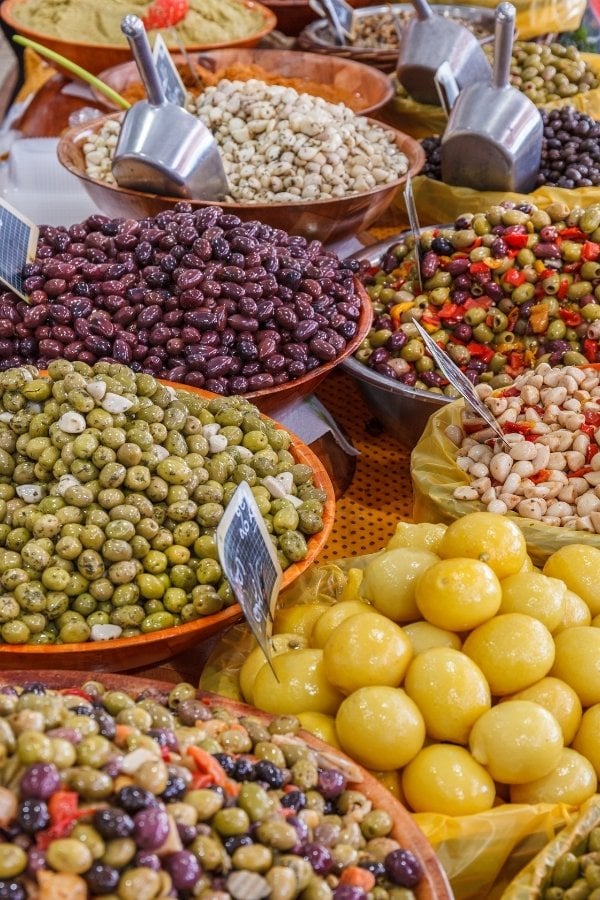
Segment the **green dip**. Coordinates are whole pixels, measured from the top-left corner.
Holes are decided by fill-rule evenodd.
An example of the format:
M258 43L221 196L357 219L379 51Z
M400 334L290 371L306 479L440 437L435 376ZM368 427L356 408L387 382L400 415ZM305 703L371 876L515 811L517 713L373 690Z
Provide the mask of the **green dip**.
M26 0L14 7L14 19L29 27L49 35L69 40L80 40L91 43L126 44L126 40L120 29L121 18L129 13L143 17L150 4L144 0ZM223 43L248 36L260 30L264 24L263 14L258 10L248 8L237 0L190 0L188 14L175 28L185 45L203 45ZM177 49L177 43L169 38L169 29L162 34L167 43ZM151 43L155 33L149 31Z

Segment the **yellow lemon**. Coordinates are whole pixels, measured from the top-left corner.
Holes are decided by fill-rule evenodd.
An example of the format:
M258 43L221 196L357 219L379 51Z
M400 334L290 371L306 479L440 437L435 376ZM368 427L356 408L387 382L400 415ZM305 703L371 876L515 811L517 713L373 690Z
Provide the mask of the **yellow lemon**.
M501 583L502 597L499 613L522 613L538 619L553 633L559 627L564 617L566 586L561 580L549 577L536 572L521 572L503 579Z
M471 730L469 746L474 759L485 767L495 781L507 784L526 783L548 774L557 766L564 746L561 729L553 715L537 703L521 700L511 700L494 706L480 717Z
M574 690L563 681L553 677L545 677L529 687L507 698L511 700L527 700L538 703L554 715L561 728L565 745L570 745L579 727L582 716L582 708L580 700Z
M399 521L394 534L386 546L386 551L402 547L410 549L428 550L436 555L440 543L445 533L447 526L442 524L422 523L412 523Z
M358 762L367 768L386 771L400 768L410 761L422 747L425 737L425 727L423 718L417 706L402 689L385 686L369 686L358 689L343 700L336 716L336 729L342 749Z
M526 561L527 551L525 539L521 530L513 520L505 516L487 512L473 512L456 520L449 525L439 545L439 555L444 559L455 557L469 557L485 563L490 566L499 579L517 573Z
M535 683L548 674L554 662L555 646L550 632L538 619L518 613L507 613L493 618L481 625L469 634L463 645L463 650L481 669L494 696L501 696L514 693Z
M256 646L248 655L241 667L239 674L239 683L243 698L249 703L254 705L253 693L254 685L258 672L268 660L260 647ZM272 635L271 644L271 655L274 656L292 650L304 649L307 645L306 639L294 633Z
M398 623L410 622L421 617L415 603L415 585L418 577L432 565L438 561L439 557L427 550L400 547L396 549L387 550L369 563L364 570L364 577L360 588L361 596L372 602L377 611Z
M386 617L375 612L364 612L345 619L328 638L323 648L324 671L329 682L346 694L366 685L388 685L394 687L401 683L413 654L411 643L401 627Z
M597 575L600 570L600 549L582 544L570 544L560 548L548 558L543 568L544 574L563 580L568 588L581 597L589 608L593 617L600 613L600 580Z
M584 711L579 728L572 742L572 748L582 754L592 765L598 777L600 778L600 704L596 704Z
M277 609L274 616L273 633L295 633L309 640L315 621L329 608L329 604L321 603L307 603L305 604L297 604L289 607Z
M556 657L550 674L570 685L577 694L583 706L588 707L600 702L600 629L590 626L576 626L562 631L555 636Z
M560 624L554 631L555 635L561 631L571 627L582 625L591 625L592 617L589 608L582 598L568 588L565 593L565 606L562 620Z
M420 620L403 626L404 632L410 640L413 650L415 656L429 649L439 646L447 646L459 650L463 644L456 633L443 629L439 628L424 620Z
M342 601L331 606L318 617L313 626L310 638L310 645L316 648L323 648L328 638L345 619L362 612L372 611L373 607L366 603L360 600L350 600L346 601Z
M295 715L309 711L330 714L335 713L343 696L327 681L324 671L322 650L308 648L282 653L271 660L274 671L266 663L257 673L253 690L253 701L256 706L270 713Z
M473 724L491 705L490 689L481 670L468 656L453 648L437 647L419 654L410 664L404 682L404 688L420 709L425 721L427 736L434 740L466 744Z
M530 556L527 554L523 564L519 570L519 572L523 572L542 571L536 568Z
M596 793L597 777L592 765L584 756L572 749L564 748L556 766L549 774L528 783L511 785L510 790L510 800L514 803L536 804L541 803L562 803L579 806Z
M337 748L340 748L335 726L335 717L317 712L300 712L297 716L303 728L325 742Z
M440 628L458 632L470 630L495 615L499 608L501 600L501 588L499 580L489 566L474 559L457 557L440 561L428 568L421 576L416 585L415 598L420 614L417 618L423 618Z
M377 779L392 795L404 805L406 805L401 782L401 774L399 770L383 771L379 771L369 770L371 775Z
M414 812L428 812L451 816L471 815L487 811L493 806L496 791L494 783L488 772L464 748L448 744L433 744L423 748L402 771L402 787L406 801Z

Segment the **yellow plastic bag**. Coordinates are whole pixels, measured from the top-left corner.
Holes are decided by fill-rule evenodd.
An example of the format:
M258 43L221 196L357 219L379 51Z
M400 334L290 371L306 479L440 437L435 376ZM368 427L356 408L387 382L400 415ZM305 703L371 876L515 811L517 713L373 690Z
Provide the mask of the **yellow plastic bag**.
M545 34L575 30L579 27L586 8L586 0L512 0L517 11L516 23L518 38L522 40L527 40ZM498 0L478 0L478 5L493 9L497 6ZM455 5L470 4L472 0L456 0Z
M442 134L447 124L447 119L441 107L429 104L420 103L410 97L397 95L380 111L381 117L391 125L417 139L437 134ZM587 92L545 104L543 108L551 109L569 105L600 121L600 87ZM595 73L600 75L600 54L583 53L579 55ZM483 5L496 6L495 2L491 1ZM520 35L524 39L528 39L527 35ZM582 12L586 8L583 3Z
M411 455L411 472L414 499L413 518L415 522L449 523L470 512L484 509L484 505L477 501L458 500L453 496L455 488L468 484L470 479L456 464L457 448L444 433L449 425L461 425L461 414L464 404L461 399L444 406L431 416L419 441ZM561 547L574 542L600 547L600 535L582 531L574 531L529 520L510 511L505 514L514 519L524 533L529 553L535 565L542 565L549 556Z
M502 896L502 900L539 900L540 894L540 887L544 886L545 879L552 869L559 857L576 845L581 840L587 837L592 830L600 824L600 796L596 794L581 807L579 816L557 835L555 839L542 849L536 856L511 882Z
M547 186L540 187L528 195L508 192L477 191L469 188L449 185L422 175L413 178L413 189L415 201L421 225L432 225L452 222L461 215L469 213L475 214L483 213L491 207L505 201L511 201L518 204L532 203L542 210L554 202L562 202L570 208L600 203L600 186L575 189L569 189Z

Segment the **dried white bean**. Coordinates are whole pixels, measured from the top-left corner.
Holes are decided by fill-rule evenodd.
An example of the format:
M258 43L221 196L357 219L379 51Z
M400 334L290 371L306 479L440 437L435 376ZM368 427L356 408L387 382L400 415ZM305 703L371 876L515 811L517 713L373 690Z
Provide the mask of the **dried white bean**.
M506 505L507 509L514 509L522 499L519 495L512 493L502 493L498 495L498 500L502 501Z
M542 468L551 468L559 470L566 468L567 464L566 453L556 452L550 452L548 460L547 465Z
M572 512L572 507L570 503L561 500L557 500L548 506L547 511L547 515L563 517L571 516Z
M566 462L566 464L570 471L574 472L583 467L585 463L585 455L577 451L573 450L571 451L566 451L564 455Z
M478 462L472 462L468 470L470 475L477 479L480 478L488 476L488 467L484 463Z
M547 514L541 517L541 521L548 525L559 527L561 524L561 519L557 516L552 516Z
M582 516L577 518L575 526L576 530L583 531L594 532L595 529L589 516Z
M497 493L496 488L490 487L482 493L480 497L482 503L488 504L497 498ZM475 487L474 482L471 486Z
M579 516L588 516L592 511L596 511L600 509L600 498L593 493L588 491L577 499L576 504L576 511Z
M515 462L513 466L512 471L522 477L528 477L534 474L534 467L532 462L527 460L520 460Z
M480 478L476 479L471 482L471 486L476 489L479 495L480 495L486 491L491 487L491 481L489 477L485 476Z
M600 471L594 471L587 473L583 476L590 486L596 487L600 485Z
M583 433L579 433L574 439L573 442L572 449L585 455L587 452L590 443L590 439L588 435ZM600 469L600 459L598 462L598 466ZM593 459L592 464L593 466Z

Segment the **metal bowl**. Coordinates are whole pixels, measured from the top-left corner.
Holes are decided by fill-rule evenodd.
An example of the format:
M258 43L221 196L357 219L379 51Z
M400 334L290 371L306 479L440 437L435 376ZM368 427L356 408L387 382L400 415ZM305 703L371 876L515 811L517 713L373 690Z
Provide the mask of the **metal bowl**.
M414 447L420 438L430 416L442 407L451 402L454 398L433 392L412 387L393 380L375 371L353 357L349 357L341 364L341 368L356 380L359 389L373 413L390 433L402 444L410 448ZM404 231L393 237L369 246L352 257L374 265L378 263L387 249L401 241L409 232Z
M340 46L336 43L328 22L322 19L309 24L299 35L298 42L299 49L351 59L371 65L385 72L395 72L398 55L398 46L367 47L354 44ZM474 30L481 44L494 40L494 10L485 7L442 4L434 4L433 9L438 14L456 21ZM389 17L390 13L394 13L401 28L410 18L414 17L414 8L409 2L400 4L372 6L355 10L355 21L360 22L369 17Z

